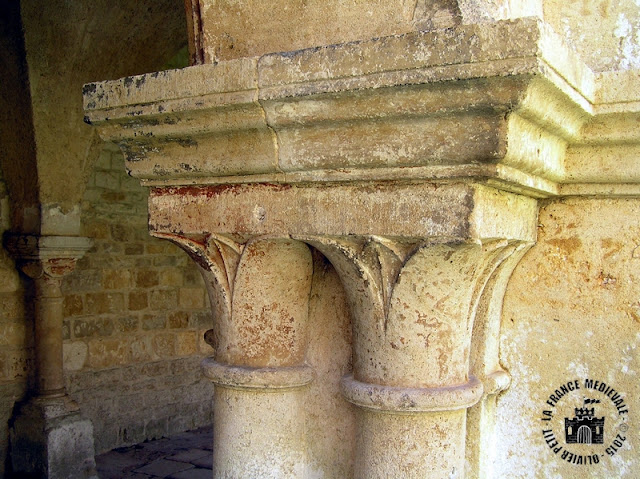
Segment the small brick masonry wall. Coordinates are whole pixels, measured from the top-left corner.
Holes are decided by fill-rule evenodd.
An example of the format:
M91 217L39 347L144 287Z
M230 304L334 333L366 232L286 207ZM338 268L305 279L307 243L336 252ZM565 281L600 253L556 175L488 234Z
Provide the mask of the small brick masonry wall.
M131 444L210 424L211 416L212 384L203 378L199 365L202 358L213 352L202 338L212 321L207 295L199 272L185 253L169 242L152 238L147 231L147 190L125 172L123 156L114 145L106 145L90 178L83 203L83 234L94 239L93 248L80 260L74 273L66 278L63 286L65 314L63 326L65 374L69 393L79 404L83 412L93 423L97 453L127 444Z
M123 157L115 145L106 145L91 175L83 203L83 234L94 239L94 247L78 264L76 270L64 282L63 291L65 295L64 346L65 371L68 391L93 423L97 454L115 448L211 424L212 385L201 374L200 361L213 351L201 338L212 322L208 301L200 274L185 253L170 243L152 238L147 231L147 191L126 174ZM34 303L10 256L0 247L0 477L4 476L8 450L8 427L15 403L23 398L33 371L33 311L24 310ZM9 205L5 185L0 176L0 235L9 228Z

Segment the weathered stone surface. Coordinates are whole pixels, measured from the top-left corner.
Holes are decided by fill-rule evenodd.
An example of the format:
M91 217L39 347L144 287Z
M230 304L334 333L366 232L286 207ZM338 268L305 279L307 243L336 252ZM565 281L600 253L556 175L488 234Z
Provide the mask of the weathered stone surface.
M572 477L577 473L584 477L634 477L638 466L638 438L635 412L640 408L638 383L634 379L638 373L638 267L639 257L633 254L639 243L638 219L640 212L637 199L586 199L574 198L546 205L540 212L538 242L517 266L506 293L501 337L501 362L512 376L512 386L498 398L495 473L499 478L514 475L525 478ZM562 449L556 454L546 441L541 430L546 429L543 411L550 410L558 423L574 416L573 408L583 407L584 397L602 401L593 405L597 417L605 417L603 445L567 445L562 428L550 421ZM611 401L611 397L585 387L585 378L603 382L622 394L629 414L620 414ZM581 389L565 396L553 407L546 403L554 390L577 379ZM598 454L598 465L576 465L561 457L565 451L584 456ZM607 452L618 433L626 438L611 457Z
M12 454L11 452L12 472L56 479L97 479L95 466L92 425L90 421L82 417L77 410L77 405L73 405L66 396L53 399L37 400L21 405L15 417L11 431Z
M103 134L115 139L127 153L133 174L155 185L259 181L283 182L470 177L486 178L501 187L547 195L595 192L624 176L628 186L609 186L609 191L628 195L639 181L631 161L638 140L632 132L637 100L631 86L639 82L633 73L617 74L630 88L612 91L607 75L595 75L545 24L529 18L514 21L458 26L453 29L418 32L348 44L233 60L158 76L140 76L135 83L121 81L92 85L84 103L93 122L101 126ZM586 145L590 150L588 164L578 158ZM611 174L604 173L596 164L606 164ZM202 76L217 78L214 82L202 82ZM178 143L174 136L180 132L184 136Z
M204 277L216 322L204 339L216 349L214 358L204 362L205 372L216 385L216 476L384 478L401 474L407 477L509 477L510 450L523 445L506 439L506 419L500 395L512 382L499 357L502 302L512 271L536 239L538 199L569 195L637 196L640 182L636 170L638 101L636 72L595 73L542 18L544 2L405 2L333 2L344 16L334 19L314 2L283 5L281 15L265 20L264 7L249 0L236 2L190 2L193 60L214 63L167 74L90 85L84 102L90 121L124 150L131 173L152 189L149 199L151 234L178 243L195 261ZM329 417L349 416L349 428L333 429L302 405L315 380L308 353L318 346L308 334L310 265L308 245L329 260L343 284L350 314L352 360L341 383L343 398L357 406L353 413L329 412ZM303 425L356 441L347 452L355 459L311 445ZM374 20L347 29L369 7ZM536 350L532 342L524 351L513 345L513 357ZM289 29L290 15L300 17L300 29ZM327 397L335 398L335 389L318 386ZM601 281L609 286L615 278L603 272ZM548 471L540 468L526 473L543 477ZM515 377L510 392L522 386ZM376 38L377 24L387 29ZM225 10L243 14L225 18ZM530 12L539 18L516 18ZM612 79L625 87L609 86Z

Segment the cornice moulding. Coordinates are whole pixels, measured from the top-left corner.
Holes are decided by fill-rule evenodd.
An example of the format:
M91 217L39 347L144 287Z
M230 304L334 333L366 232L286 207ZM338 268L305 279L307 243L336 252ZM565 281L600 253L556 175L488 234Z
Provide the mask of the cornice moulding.
M103 137L116 142L125 151L129 172L150 186L270 182L277 183L430 180L470 178L509 191L540 197L573 194L640 195L640 170L637 165L640 76L637 72L593 73L546 24L532 18L520 19L406 34L351 43L222 62L86 85L84 97L87 120L98 127Z

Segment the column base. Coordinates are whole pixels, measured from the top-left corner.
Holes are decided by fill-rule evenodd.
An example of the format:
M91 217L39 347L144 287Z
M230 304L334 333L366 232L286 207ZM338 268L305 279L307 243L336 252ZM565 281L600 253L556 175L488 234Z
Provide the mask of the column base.
M92 423L81 415L76 404L66 395L56 397L43 397L33 398L17 406L10 433L12 471L15 477L57 479L97 479Z

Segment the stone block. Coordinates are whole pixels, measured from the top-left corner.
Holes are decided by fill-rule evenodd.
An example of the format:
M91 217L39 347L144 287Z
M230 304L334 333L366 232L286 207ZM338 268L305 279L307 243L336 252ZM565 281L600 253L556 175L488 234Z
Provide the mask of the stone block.
M154 336L152 342L154 352L161 358L168 358L176 356L176 335L173 333L159 333Z
M160 256L153 257L153 265L157 267L173 267L178 265L180 261L179 257L172 255L164 255Z
M130 287L131 273L129 270L123 269L117 269L113 270L107 270L103 271L103 285L104 289L111 290L115 290L126 289Z
M166 241L158 240L148 241L145 245L146 253L149 254L159 255L175 253L177 249L172 245Z
M180 288L179 293L179 303L180 307L187 309L202 309L205 305L205 292L203 288Z
M71 320L66 318L64 318L62 324L62 338L63 340L67 340L71 339L71 328L70 324Z
M137 243L126 244L124 251L125 255L130 255L128 256L136 255L140 255L144 254L144 248L143 244Z
M122 205L122 204L126 198L125 194L119 191L104 191L100 194L102 202L113 206L116 208L126 208L126 205ZM106 206L105 204L100 206Z
M102 280L101 271L94 269L82 269L79 265L74 272L64 278L61 288L63 294L75 294L83 292L98 291L102 290Z
M197 336L195 331L182 331L180 332L176 332L176 354L179 356L186 356L195 354L197 351Z
M21 320L24 316L24 300L21 294L11 292L9 293L0 293L0 318L7 320Z
M152 330L165 329L167 324L167 317L163 314L147 314L142 317L141 324L143 330Z
M149 288L158 285L160 281L158 271L154 270L139 270L134 273L135 277L135 286L139 288Z
M195 268L192 267L187 269L183 270L184 284L191 286L198 285L204 287L202 276Z
M138 311L146 309L148 306L148 299L146 291L131 291L128 296L128 309L131 311Z
M133 233L131 229L128 225L116 223L112 223L110 226L111 240L118 242L128 242L132 240Z
M103 336L110 336L114 330L114 323L111 319L97 318L89 318L85 319L77 319L73 320L73 338L83 338Z
M164 286L177 287L182 286L183 282L183 276L182 271L176 268L168 268L160 271L160 285Z
M134 267L137 268L148 268L153 266L153 258L150 256L136 256L134 259Z
M3 380L8 381L23 381L28 379L33 370L33 354L31 350L19 349L8 349L0 351L0 370L3 374Z
M82 235L94 239L94 241L98 240L102 240L110 238L110 229L108 224L102 221L91 220L87 218L83 221L82 226Z
M75 341L71 342L65 342L63 345L63 363L65 370L70 370L75 371L80 370L84 367L87 357L88 351L88 347L86 343L82 341Z
M87 366L94 368L108 368L125 364L129 361L129 345L127 341L123 339L103 339L101 338L88 341L88 355Z
M150 292L150 302L152 309L159 311L165 311L174 309L178 302L178 294L176 290L170 289L155 289Z
M132 316L125 317L120 317L115 320L115 327L116 331L121 332L127 333L135 331L138 329L139 321L138 317Z
M21 286L18 272L13 266L13 264L0 264L0 293L10 293L18 290Z
M0 323L0 346L12 346L17 347L25 345L27 332L25 321L4 321Z
M205 330L213 328L213 313L210 311L200 311L191 313L189 317L189 327L192 328L203 329Z
M74 316L79 316L84 314L84 309L83 298L81 295L73 294L69 294L64 297L64 301L63 305L65 317Z
M21 477L45 477L51 479L97 479L95 464L95 452L93 442L93 428L91 422L76 412L56 413L53 416L44 404L32 403L22 407L15 420L11 433L12 454L11 459L13 470Z
M146 336L136 337L130 340L130 357L131 361L138 362L148 361L153 360L156 356L153 347L152 342L152 338L148 335L144 335Z
M186 329L189 325L189 316L186 312L182 311L174 311L168 314L168 327L171 329Z
M160 376L165 376L170 374L170 363L163 361L156 361L149 363L137 365L136 364L137 372L141 379L146 378L154 378Z
M122 293L115 293L98 292L94 293L88 293L85 298L86 304L86 312L89 314L98 314L122 312L124 309L124 297Z

